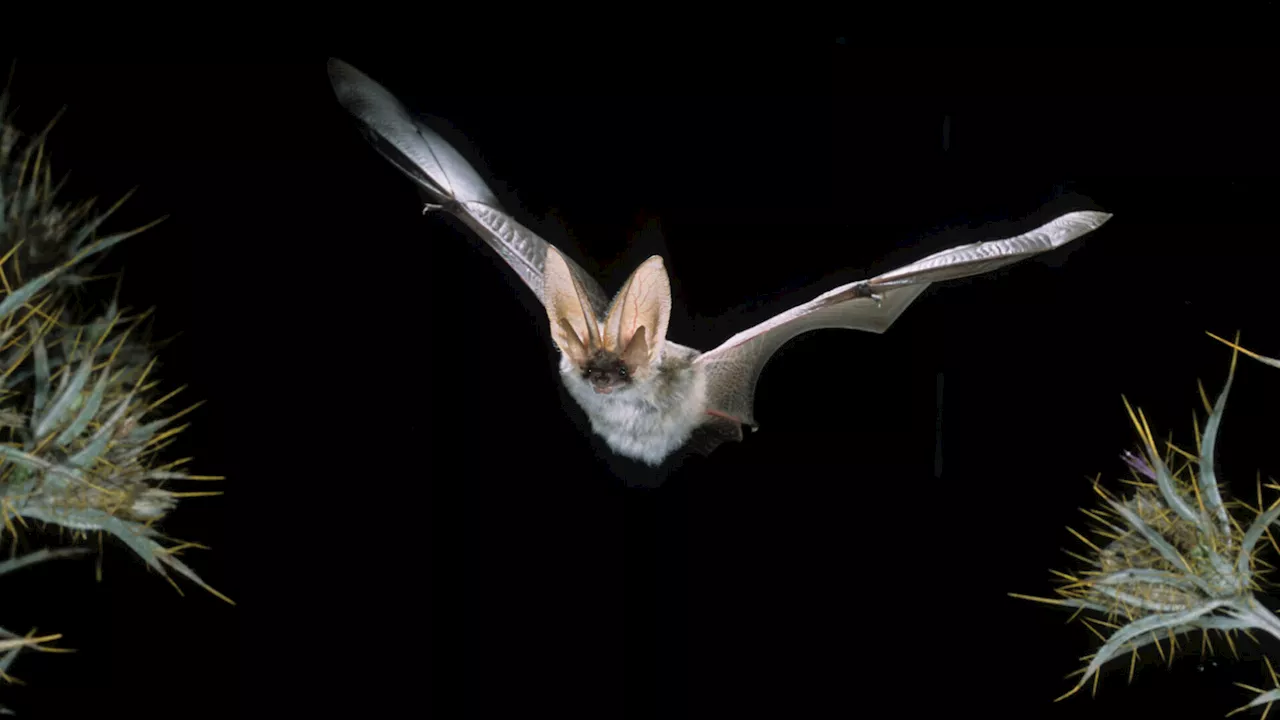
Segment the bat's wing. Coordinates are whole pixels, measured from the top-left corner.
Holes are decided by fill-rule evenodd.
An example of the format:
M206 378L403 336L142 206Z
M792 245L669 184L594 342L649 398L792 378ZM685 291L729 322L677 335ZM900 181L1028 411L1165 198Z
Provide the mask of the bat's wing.
M433 130L416 120L388 90L352 66L337 59L330 59L328 65L330 79L340 103L359 122L366 137L382 155L417 184L430 203L458 217L490 245L535 293L539 299L543 299L543 276L548 243L503 210L492 192L471 165ZM608 302L598 283L569 258L565 259L598 313L602 313Z
M777 349L797 335L815 329L843 328L883 333L931 282L978 275L1061 246L1103 225L1112 215L1092 210L1068 213L1039 228L1015 237L960 246L936 254L871 279L844 285L736 335L717 348L702 355L695 361L704 367L708 381L708 418L690 444L690 448L705 453L727 440L741 440L741 425L756 427L753 415L753 394L761 370Z

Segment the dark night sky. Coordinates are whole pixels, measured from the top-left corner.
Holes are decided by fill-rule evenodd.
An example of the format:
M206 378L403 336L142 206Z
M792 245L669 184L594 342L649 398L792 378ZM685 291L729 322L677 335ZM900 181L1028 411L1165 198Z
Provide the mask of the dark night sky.
M139 185L119 225L172 216L116 252L131 303L159 306L158 335L185 333L163 354L165 382L207 399L183 440L203 473L228 475L225 497L188 500L165 526L176 536L212 545L187 561L239 605L230 607L180 579L181 597L121 548L108 546L101 585L89 559L65 561L12 576L0 619L9 629L63 632L75 655L24 656L13 670L27 685L0 695L25 718L64 717L106 704L145 717L307 716L344 707L379 718L394 709L465 700L467 716L710 717L843 715L869 705L929 714L958 708L1039 718L1110 717L1135 710L1225 713L1248 699L1232 682L1264 683L1259 655L1201 666L1194 652L1162 670L1158 658L1126 689L1124 661L1104 674L1098 695L1050 705L1095 642L1063 612L1007 597L1050 592L1049 568L1072 569L1066 528L1093 499L1086 477L1122 478L1121 452L1135 443L1120 395L1143 408L1156 431L1189 443L1198 378L1216 395L1231 353L1204 333L1241 334L1246 347L1280 355L1274 324L1278 136L1265 56L1186 55L1155 70L1143 53L1086 52L1056 61L1008 50L961 56L904 51L861 52L834 43L782 64L723 56L614 67L513 55L501 80L365 53L342 56L428 116L477 164L512 214L595 273L610 292L649 254L663 254L674 285L670 338L700 350L838 284L870 276L949 246L1017 234L1071 209L1104 209L1116 217L1069 248L982 277L934 286L884 335L822 330L793 341L766 368L756 399L761 431L706 457L680 458L655 472L610 455L559 385L545 317L535 298L459 223L420 214L416 189L365 144L331 96L322 55L273 64L54 64L20 59L12 90L22 126L33 131L67 104L50 140L56 169L72 170L68 193L112 198ZM1274 441L1280 372L1242 359L1224 424L1219 470L1242 491L1280 466Z

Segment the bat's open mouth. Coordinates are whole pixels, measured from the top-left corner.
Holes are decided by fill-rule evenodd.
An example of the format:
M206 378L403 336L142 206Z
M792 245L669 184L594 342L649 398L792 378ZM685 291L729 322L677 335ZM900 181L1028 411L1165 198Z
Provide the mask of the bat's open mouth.
M613 391L613 387L603 386L593 386L594 391L599 394L609 394Z

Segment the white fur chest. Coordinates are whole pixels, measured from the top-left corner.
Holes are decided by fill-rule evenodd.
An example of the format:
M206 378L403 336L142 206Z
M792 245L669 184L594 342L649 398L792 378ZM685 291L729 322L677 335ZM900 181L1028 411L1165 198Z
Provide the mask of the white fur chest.
M682 352L683 348L669 344L665 356L656 373L649 379L608 394L597 394L581 377L579 371L570 360L562 355L560 365L561 377L570 394L586 413L594 430L618 454L656 466L687 442L693 430L705 420L706 398L706 377L702 367L691 362L696 352Z

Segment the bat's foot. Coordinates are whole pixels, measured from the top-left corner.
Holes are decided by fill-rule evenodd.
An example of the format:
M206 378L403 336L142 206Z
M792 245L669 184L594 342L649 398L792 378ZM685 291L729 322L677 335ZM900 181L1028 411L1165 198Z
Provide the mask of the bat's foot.
M740 422L724 414L711 411L706 413L714 419L700 425L694 430L686 444L687 449L701 455L708 455L720 445L726 442L740 442L743 438Z
M431 211L441 210L444 209L444 205L440 204L432 203L424 203L422 214L424 215Z
M740 425L744 424L743 421L728 414L712 409L708 409L704 412L709 416L729 421L736 424Z

